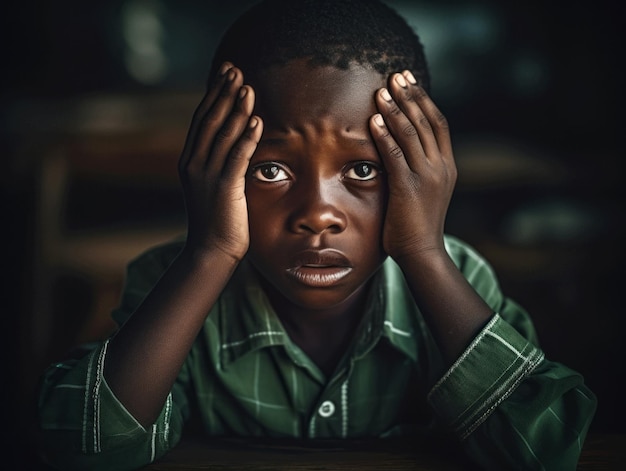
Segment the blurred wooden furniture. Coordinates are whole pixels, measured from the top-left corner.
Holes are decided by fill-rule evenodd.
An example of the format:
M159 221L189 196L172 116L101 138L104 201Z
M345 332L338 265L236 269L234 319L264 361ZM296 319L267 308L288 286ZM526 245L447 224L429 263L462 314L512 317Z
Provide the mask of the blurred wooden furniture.
M143 469L148 470L175 471L212 469L229 470L326 470L382 471L387 470L467 471L475 469L460 452L437 442L403 439L388 440L341 440L298 442L286 440L272 440L216 439L209 444L198 439L185 439L165 456ZM606 471L621 470L626 458L626 434L590 434L585 442L577 468L578 471Z
M178 180L177 164L197 97L191 94L182 96L138 97L101 97L86 99L67 107L60 106L59 115L65 119L64 128L50 134L38 161L37 193L35 219L32 317L30 321L30 346L36 364L51 361L75 344L101 339L110 334L114 327L109 312L117 305L127 263L146 249L184 233L184 206Z

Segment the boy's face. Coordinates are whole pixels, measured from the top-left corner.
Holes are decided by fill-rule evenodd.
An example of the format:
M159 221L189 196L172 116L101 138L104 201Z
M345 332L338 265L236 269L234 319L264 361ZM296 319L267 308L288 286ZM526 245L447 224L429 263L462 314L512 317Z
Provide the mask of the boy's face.
M345 71L332 67L312 67L296 59L283 66L272 67L249 80L256 93L255 113L264 119L263 137L250 163L246 186L251 241L248 256L256 268L284 299L298 306L316 310L338 308L363 289L367 280L380 266L385 257L381 240L387 189L381 161L369 132L368 119L377 111L374 102L374 92L385 84L385 77L376 72L357 66Z

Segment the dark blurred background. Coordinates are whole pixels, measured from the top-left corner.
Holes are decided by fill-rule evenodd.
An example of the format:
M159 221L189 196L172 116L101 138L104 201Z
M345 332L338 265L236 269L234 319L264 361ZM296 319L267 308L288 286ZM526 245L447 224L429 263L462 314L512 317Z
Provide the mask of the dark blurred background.
M149 0L38 1L4 5L0 128L3 237L4 382L5 428L14 431L21 459L32 453L31 429L37 378L45 366L63 355L73 344L100 339L111 332L110 310L116 305L127 262L145 249L184 230L184 210L175 165L194 109L202 94L213 48L228 24L251 1ZM505 292L527 308L535 320L546 355L581 372L599 397L599 409L591 430L602 432L625 432L626 410L620 389L624 374L624 314L619 294L623 283L624 246L623 175L623 93L621 29L625 18L622 4L607 1L523 2L428 0L391 2L416 29L424 41L432 72L432 94L451 124L460 178L450 210L447 230L473 244L495 266Z

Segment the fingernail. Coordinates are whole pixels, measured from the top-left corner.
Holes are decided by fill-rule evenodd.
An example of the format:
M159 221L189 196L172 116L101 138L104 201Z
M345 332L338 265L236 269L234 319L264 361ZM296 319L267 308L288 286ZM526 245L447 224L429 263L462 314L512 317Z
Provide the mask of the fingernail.
M375 124L379 126L380 127L384 127L384 121L381 115L382 114L375 114L373 119L374 119Z
M408 85L405 79L402 75L398 74L395 77L395 81L403 88L407 88L408 86Z
M416 85L417 83L417 81L414 76L410 71L407 70L403 72L405 77L411 84Z
M236 77L236 73L234 70L230 69L229 68L229 72L227 74L227 80L232 81L234 81Z
M256 117L252 117L249 122L249 127L253 129L254 128L258 125L258 119Z
M226 72L232 68L232 65L229 63L223 63L219 70L219 75L222 76L226 74Z
M381 92L381 96L385 101L390 102L392 101L392 97L391 96L386 88L383 88Z
M247 92L248 92L247 87L241 87L239 91L239 99L242 99L246 96Z

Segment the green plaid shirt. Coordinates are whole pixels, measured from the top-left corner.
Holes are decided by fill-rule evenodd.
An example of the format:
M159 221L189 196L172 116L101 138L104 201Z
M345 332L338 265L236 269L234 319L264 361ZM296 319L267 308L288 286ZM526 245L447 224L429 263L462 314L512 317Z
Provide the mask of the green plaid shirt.
M327 378L289 337L269 303L248 263L242 262L207 318L156 423L146 430L125 409L110 390L102 373L106 358L107 342L96 345L80 358L54 364L45 373L39 401L44 454L52 464L96 469L135 469L163 455L179 441L185 423L192 419L199 421L208 436L325 438L384 437L453 431L472 460L488 469L574 469L596 405L595 395L586 388L580 375L564 366L545 359L528 315L518 305L503 296L491 269L477 253L456 238L446 237L446 248L461 271L494 311L493 317L453 366L447 369L397 265L389 258L374 279L368 305L350 348L333 375ZM112 314L119 324L125 322L183 246L177 242L151 250L130 264L120 307Z

